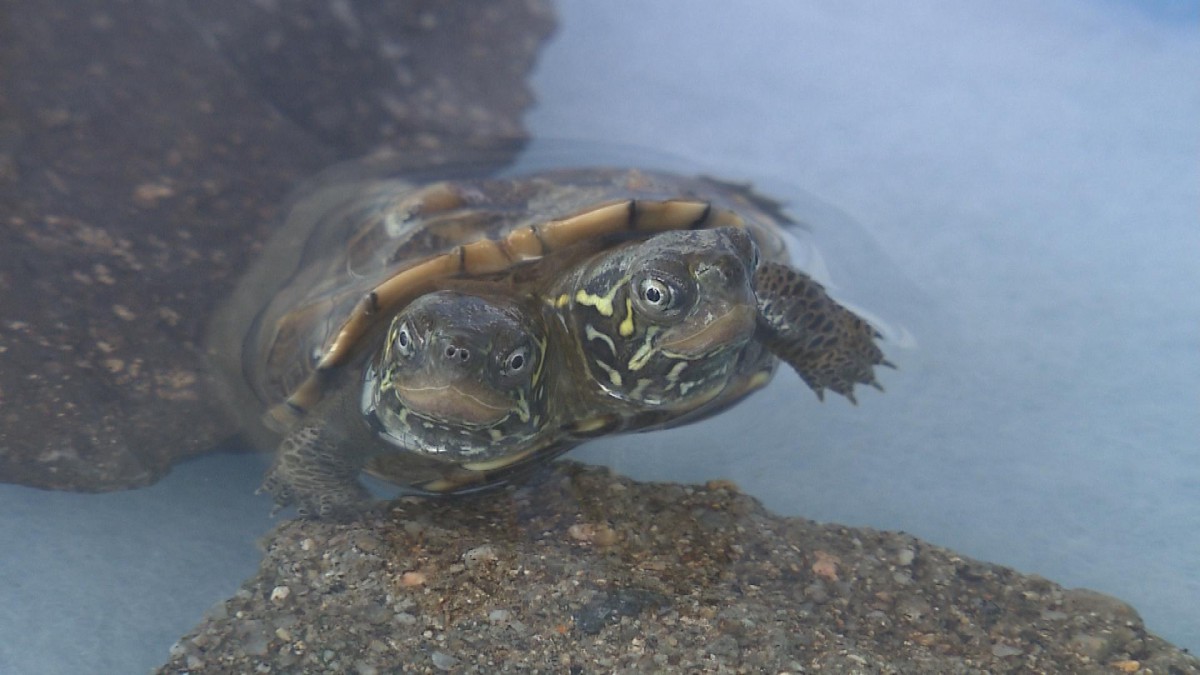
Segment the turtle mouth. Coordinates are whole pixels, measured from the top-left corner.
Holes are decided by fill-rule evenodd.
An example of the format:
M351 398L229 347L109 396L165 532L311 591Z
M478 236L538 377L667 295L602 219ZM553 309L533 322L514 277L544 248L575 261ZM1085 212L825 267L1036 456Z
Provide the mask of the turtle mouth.
M507 418L511 411L511 402L495 392L474 383L450 383L432 386L406 386L398 384L394 388L404 406L416 413L426 417L444 421L449 420L472 426L488 426L496 424Z
M682 336L663 341L660 347L684 358L698 358L728 348L739 346L744 343L752 336L756 326L757 314L755 307L735 305L723 314L704 324L697 330Z

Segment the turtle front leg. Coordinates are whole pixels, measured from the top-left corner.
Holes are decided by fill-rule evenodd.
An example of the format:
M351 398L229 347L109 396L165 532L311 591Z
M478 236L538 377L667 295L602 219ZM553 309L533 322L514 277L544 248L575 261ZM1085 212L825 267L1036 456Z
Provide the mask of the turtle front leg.
M370 495L356 478L364 465L360 455L328 438L321 426L303 426L289 435L280 444L273 464L259 490L273 495L276 510L295 504L301 517L325 517L347 511L367 500Z
M782 264L765 262L756 269L755 285L758 302L760 332L764 345L776 356L790 365L822 401L826 387L856 403L853 391L855 384L867 384L882 390L874 375L874 366L881 365L892 367L874 341L881 336L870 324L832 299L820 284L807 275Z

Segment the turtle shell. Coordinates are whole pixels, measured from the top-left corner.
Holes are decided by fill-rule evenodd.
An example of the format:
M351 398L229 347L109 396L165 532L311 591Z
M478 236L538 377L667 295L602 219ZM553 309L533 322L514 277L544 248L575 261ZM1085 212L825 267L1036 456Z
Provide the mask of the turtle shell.
M247 273L214 331L213 356L263 404L275 408L267 423L280 431L321 398L324 375L359 361L372 338L387 324L388 318L413 298L461 278L491 278L501 293L504 287L498 276L552 253L568 260L570 249L589 250L638 235L667 230L727 226L750 226L763 258L784 261L787 256L778 225L785 222L774 203L754 197L748 190L704 178L689 178L632 170L579 169L552 171L510 178L448 181L417 186L401 178L366 179L318 184L292 200L281 226L268 243L256 266ZM244 410L249 397L234 395L238 408Z
M571 169L497 178L470 178L419 184L389 176L317 181L291 201L282 224L213 325L212 357L224 374L228 398L238 413L268 409L263 425L251 424L264 446L285 435L284 448L324 420L313 407L377 361L371 357L393 341L389 327L415 299L448 289L497 298L520 298L517 312L551 317L547 367L555 404L544 407L538 441L482 451L457 460L438 449L399 444L412 452L379 452L359 465L390 481L436 492L454 492L489 484L600 433L674 426L714 414L766 384L782 357L820 394L825 385L851 397L854 383L875 383L870 367L884 362L872 339L877 336L865 322L829 300L819 285L790 268L782 230L789 222L777 204L733 183L636 170ZM634 315L638 303L658 302L659 289L637 282L641 264L658 272L657 264L680 265L680 278L708 275L725 281L709 286L694 284L704 313L681 323L686 332L674 335L645 314ZM712 313L726 280L744 291L726 304L737 311ZM336 397L343 420L356 414L359 403Z

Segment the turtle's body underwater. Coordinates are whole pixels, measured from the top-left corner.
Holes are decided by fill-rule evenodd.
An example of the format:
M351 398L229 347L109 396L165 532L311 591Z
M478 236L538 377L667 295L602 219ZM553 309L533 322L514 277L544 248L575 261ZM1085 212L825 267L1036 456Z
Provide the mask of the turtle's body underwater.
M787 221L773 204L740 187L715 181L636 171L585 169L546 172L516 178L447 182L418 187L400 180L375 180L320 186L293 204L286 221L214 323L211 353L226 378L230 401L248 419L270 409L256 432L263 444L278 444L279 452L264 485L280 505L296 504L304 514L326 515L365 496L356 476L363 468L397 484L431 492L461 492L502 483L524 469L600 434L674 426L712 415L766 384L782 358L820 395L827 388L852 398L855 383L876 385L872 367L885 363L873 329L802 273L790 268L781 232Z

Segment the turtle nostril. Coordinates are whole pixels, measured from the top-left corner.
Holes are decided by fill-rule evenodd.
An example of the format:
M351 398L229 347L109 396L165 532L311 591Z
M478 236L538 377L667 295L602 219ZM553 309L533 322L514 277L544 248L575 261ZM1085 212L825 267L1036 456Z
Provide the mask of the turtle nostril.
M449 359L457 359L462 362L467 362L470 358L470 351L465 348L452 345L448 345L445 350L445 356Z

